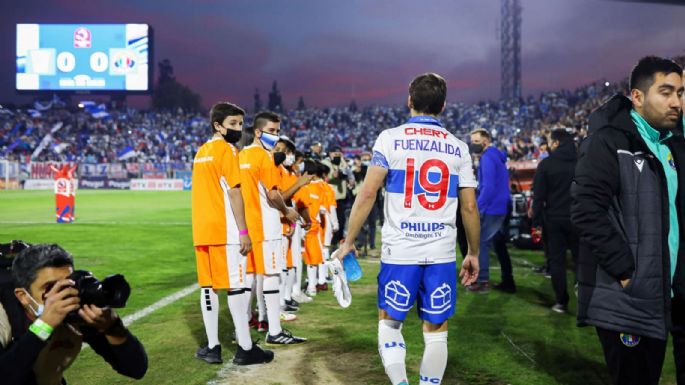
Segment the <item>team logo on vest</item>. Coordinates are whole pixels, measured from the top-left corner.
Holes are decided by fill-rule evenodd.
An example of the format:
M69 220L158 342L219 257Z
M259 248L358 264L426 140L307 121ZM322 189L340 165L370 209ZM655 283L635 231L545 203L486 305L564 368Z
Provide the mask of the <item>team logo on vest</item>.
M634 162L640 172L642 171L644 164L644 159L643 159L638 158L634 160Z
M634 347L638 345L640 341L640 337L635 335L623 333L620 333L620 337L621 341L625 346L630 347Z
M669 152L667 156L667 161L670 167L674 170L676 170L676 168L675 163L673 158L672 153Z

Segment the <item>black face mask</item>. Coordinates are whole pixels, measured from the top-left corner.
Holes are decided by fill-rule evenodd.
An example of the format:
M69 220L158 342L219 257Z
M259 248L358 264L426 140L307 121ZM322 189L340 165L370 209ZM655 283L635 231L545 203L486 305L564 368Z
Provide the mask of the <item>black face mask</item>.
M341 161L341 157L337 156L335 157L333 157L331 161L333 165L337 165L336 166L340 165Z
M225 135L222 135L226 142L233 144L237 143L241 138L242 133L243 132L234 130L228 129Z
M276 166L280 166L285 160L286 158L286 154L283 152L277 152L273 154L274 160Z
M479 154L483 152L483 145L481 144L470 143L469 146L469 152L472 154Z

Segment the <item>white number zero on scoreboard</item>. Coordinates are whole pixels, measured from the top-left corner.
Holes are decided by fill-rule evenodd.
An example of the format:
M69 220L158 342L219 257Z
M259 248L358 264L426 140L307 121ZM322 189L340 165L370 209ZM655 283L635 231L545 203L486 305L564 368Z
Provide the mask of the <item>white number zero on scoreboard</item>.
M70 72L74 70L76 63L75 57L72 53L68 52L60 52L57 57L57 68L62 72Z
M103 72L107 70L108 66L108 59L107 55L103 52L96 52L91 55L90 60L90 65L93 71L98 72Z

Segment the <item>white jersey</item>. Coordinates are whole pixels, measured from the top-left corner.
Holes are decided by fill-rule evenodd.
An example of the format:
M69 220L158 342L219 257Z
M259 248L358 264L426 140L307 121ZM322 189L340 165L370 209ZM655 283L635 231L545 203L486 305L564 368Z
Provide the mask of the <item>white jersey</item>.
M459 188L477 186L467 145L441 126L438 120L425 115L411 118L406 124L383 131L377 139L373 149L372 165L388 169L385 190L384 214L385 218L382 230L382 245L381 260L386 263L399 264L428 264L452 262L456 260L456 220Z

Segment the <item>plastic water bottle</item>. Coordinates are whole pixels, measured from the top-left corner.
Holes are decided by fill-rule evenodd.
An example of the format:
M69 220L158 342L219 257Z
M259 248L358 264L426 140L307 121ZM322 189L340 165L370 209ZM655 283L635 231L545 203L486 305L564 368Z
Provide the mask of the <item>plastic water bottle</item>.
M343 259L343 265L346 275L348 282L353 282L359 280L362 276L362 271L360 266L355 256L354 252L349 252Z

